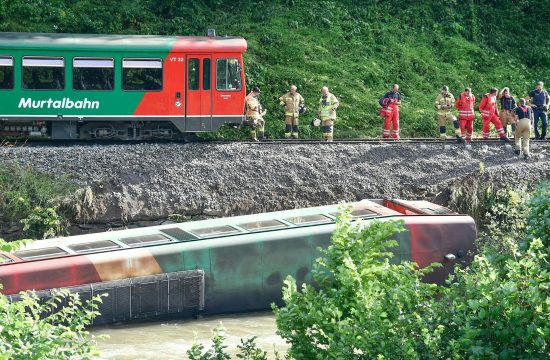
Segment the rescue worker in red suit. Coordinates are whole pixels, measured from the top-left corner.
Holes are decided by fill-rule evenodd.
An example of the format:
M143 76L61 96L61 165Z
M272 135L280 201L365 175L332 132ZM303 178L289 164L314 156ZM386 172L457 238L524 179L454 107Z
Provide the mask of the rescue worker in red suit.
M492 88L489 93L484 94L479 106L482 116L482 135L484 140L488 139L490 131L490 125L492 122L499 136L501 141L509 141L506 136L505 131L499 118L499 114L497 106L497 99L498 89Z
M475 115L474 110L476 102L475 96L471 93L471 88L468 87L461 93L457 99L456 103L456 107L458 110L458 117L460 129L463 137L465 137L466 141L471 141L473 132L473 126Z
M391 136L395 139L399 139L399 107L401 104L402 96L398 91L399 87L398 84L394 84L391 91L386 93L383 98L386 105L381 108L380 113L385 119L383 134L383 138L389 138L390 134L390 124L392 127L392 131Z

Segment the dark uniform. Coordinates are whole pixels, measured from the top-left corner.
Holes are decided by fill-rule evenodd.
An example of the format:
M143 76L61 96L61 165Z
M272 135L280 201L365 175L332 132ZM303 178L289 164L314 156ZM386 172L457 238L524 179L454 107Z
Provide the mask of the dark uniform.
M550 96L545 90L541 89L535 89L528 94L531 98L531 104L533 111L534 118L535 136L537 140L539 139L544 140L547 134L548 118L548 105L550 101ZM542 123L542 131L540 134L538 128L538 123L540 119Z
M508 96L504 96L500 98L501 107L500 118L503 127L506 133L508 124L510 124L512 128L512 133L515 133L516 123L515 118L516 120L515 108L516 110L516 102L513 96L509 95Z

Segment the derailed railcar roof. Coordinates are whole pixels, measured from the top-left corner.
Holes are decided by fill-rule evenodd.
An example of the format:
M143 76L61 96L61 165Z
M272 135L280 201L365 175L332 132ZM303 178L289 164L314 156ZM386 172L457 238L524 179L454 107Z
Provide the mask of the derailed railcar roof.
M119 35L85 34L39 33L15 33L0 33L0 51L19 49L38 50L85 50L108 51L154 51L209 52L245 52L248 46L245 39L238 37L163 36L155 35Z

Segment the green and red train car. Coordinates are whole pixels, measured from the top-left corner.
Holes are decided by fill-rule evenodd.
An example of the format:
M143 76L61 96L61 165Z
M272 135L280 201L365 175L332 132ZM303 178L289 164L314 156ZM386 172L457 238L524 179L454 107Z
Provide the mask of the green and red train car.
M238 124L242 122L246 89L243 68L243 54L247 48L246 40L236 37L220 37L108 35L47 34L41 33L0 33L0 136L40 136L55 139L121 139L176 138L188 133L215 131L225 124Z
M40 298L51 298L53 289L68 288L86 298L101 293L109 293L100 308L102 315L95 323L140 319L162 315L181 317L202 314L228 313L269 309L271 303L281 304L283 279L290 274L300 283L312 283L312 267L320 249L329 246L339 205L327 206L192 222L37 241L25 249L11 253L0 253L0 281L3 285L2 293L17 301L20 291L35 290ZM405 223L406 231L395 235L399 245L391 251L395 253L394 261L413 261L424 267L436 261L444 265L427 277L426 281L442 283L457 262L468 264L476 233L476 227L472 217L456 214L445 208L425 201L364 200L353 204L352 216L365 221L402 219Z

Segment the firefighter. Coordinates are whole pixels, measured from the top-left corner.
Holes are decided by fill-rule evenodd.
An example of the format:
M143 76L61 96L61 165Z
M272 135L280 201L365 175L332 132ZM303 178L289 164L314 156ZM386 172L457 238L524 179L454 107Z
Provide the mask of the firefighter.
M305 111L304 99L297 91L297 87L294 85L292 85L287 93L283 95L279 99L281 106L284 106L285 114L285 138L291 138L289 137L298 138L299 136L298 131L299 119L298 121L299 115Z
M317 114L320 118L322 122L321 125L322 125L323 135L324 139L329 142L333 141L333 130L334 122L336 119L336 110L339 106L339 102L335 96L331 93L329 91L328 87L322 87L322 96L319 102L319 110Z
M473 124L475 116L474 110L476 102L475 96L472 93L471 88L467 87L459 96L456 102L456 107L458 110L458 119L461 132L462 136L465 137L466 141L470 142L472 138L473 130Z
M531 106L533 110L534 119L535 137L536 140L545 140L547 135L548 115L548 110L550 102L550 97L547 91L544 90L544 86L543 82L539 82L534 90L529 93L530 101ZM540 134L538 128L538 123L540 119L542 123L542 131Z
M526 99L520 98L520 106L516 107L514 112L518 119L515 134L515 144L516 148L515 152L518 156L520 154L520 150L523 150L523 155L526 160L529 158L529 143L530 139L531 129L533 125L533 112L531 108L526 105Z
M481 112L482 118L482 135L484 140L488 139L490 131L490 125L492 122L499 136L501 141L509 141L506 135L498 116L499 114L497 106L497 100L498 88L492 88L488 93L484 94L480 103L479 108Z
M391 137L395 139L399 139L399 106L401 105L402 95L398 92L399 88L399 84L394 84L391 91L387 92L384 96L380 101L381 104L383 104L380 113L385 119L383 133L383 138L390 138L390 124L392 127Z
M513 96L510 95L510 91L508 87L504 87L499 95L500 103L501 103L500 120L505 131L508 135L508 124L510 124L512 129L512 134L516 133L515 132L516 126L516 113L515 115L516 102Z
M446 140L446 123L450 122L453 124L456 137L458 142L465 142L461 135L458 121L452 113L452 109L455 104L455 100L453 95L449 91L448 86L443 86L440 93L437 97L434 104L437 111L437 116L439 128L440 136L440 140Z
M260 90L258 87L254 87L250 93L245 97L246 117L245 124L251 127L250 136L252 141L259 141L258 138L264 139L265 137L264 128L265 122L263 118L266 112L262 107L259 101ZM258 137L257 137L256 131L258 133Z

